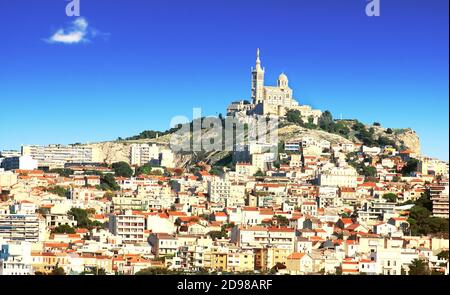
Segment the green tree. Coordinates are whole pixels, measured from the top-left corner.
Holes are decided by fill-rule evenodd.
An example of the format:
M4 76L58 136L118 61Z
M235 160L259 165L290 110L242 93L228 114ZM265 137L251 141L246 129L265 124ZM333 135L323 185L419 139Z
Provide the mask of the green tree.
M105 198L109 200L109 201L113 201L112 200L115 195L113 192L108 191L102 196Z
M55 168L57 169L53 169L49 170L49 173L56 173L60 175L61 176L65 177L69 177L74 174L74 171L71 169L59 168Z
M152 166L150 164L146 164L141 166L136 169L136 176L141 175L148 175L150 174L152 170Z
M368 132L364 125L363 126L355 136L366 146L367 146L371 147L376 145L376 142L373 137L374 131L375 130L371 127Z
M67 234L72 234L76 233L75 229L67 224L63 224L56 227L51 231L52 233Z
M449 258L449 250L445 250L441 251L441 252L437 254L437 256L439 259L443 259L448 260Z
M91 226L91 220L89 219L87 211L83 209L79 208L73 208L67 213L70 215L74 217L74 218L77 222L77 226L83 228L87 228Z
M62 197L69 197L70 191L67 189L63 187L59 186L54 186L47 189L47 191L51 193L55 194Z
M380 126L382 125L378 122L374 122L373 125L374 126Z
M256 177L262 177L266 175L260 170L260 169L253 175Z
M209 174L214 175L220 176L224 174L223 168L221 167L213 167L209 170Z
M58 267L58 266L56 267L52 270L51 275L66 275L66 274L63 268L62 267Z
M101 181L100 188L103 190L107 191L109 190L116 191L120 189L120 187L117 183L113 175L111 174L106 174L101 177Z
M95 275L107 275L105 270L106 269L102 268L93 267L93 268L87 271L83 271L80 275L84 275L88 274Z
M427 262L421 259L414 259L409 266L409 275L430 275L431 273Z
M411 174L413 172L417 171L418 163L420 162L416 159L412 158L408 160L406 165L402 168L402 174L403 176L407 176Z
M392 202L395 203L397 199L397 195L393 193L387 193L382 196L382 197L388 201L388 202Z
M365 125L360 122L356 120L355 121L355 122L353 126L353 128L356 132L357 131L365 130Z
M126 177L130 177L133 175L133 171L128 163L121 161L123 162L117 162L112 164L112 168L114 171L116 176Z
M335 133L345 137L347 137L350 132L350 130L342 121L338 121L340 122L335 123L333 127L333 133Z
M285 216L279 215L275 215L272 217L276 220L278 225L283 226L288 226L289 224L289 218L288 220Z
M207 236L208 235L214 240L218 239L227 238L228 236L227 232L222 228L222 230L220 231L214 231L208 232Z
M389 146L396 147L396 145L395 141L383 136L380 136L377 141L378 145L381 146Z
M367 177L375 177L377 173L377 171L375 167L371 166L367 166L363 165L363 175Z
M165 275L173 273L175 273L176 272L172 272L165 268L161 268L151 267L150 268L146 268L136 272L136 275Z
M409 217L408 221L410 224L410 230L412 235L444 234L448 236L448 219L431 216L432 206L432 202L430 199L429 191L427 191L416 201L415 206L410 209Z
M332 115L330 111L326 110L326 111L322 113L321 117L319 119L319 128L325 131L327 131L329 132L333 130L333 127L334 123Z
M301 114L299 110L288 110L286 113L286 117L287 121L298 125L303 125L303 121L301 117Z

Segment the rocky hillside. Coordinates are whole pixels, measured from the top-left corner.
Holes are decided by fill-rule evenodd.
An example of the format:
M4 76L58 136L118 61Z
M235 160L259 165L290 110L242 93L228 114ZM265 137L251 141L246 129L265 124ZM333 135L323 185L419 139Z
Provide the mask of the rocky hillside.
M333 144L338 143L351 143L351 141L339 135L330 133L320 130L314 129L310 129L293 124L287 125L279 128L278 133L279 140L283 142L295 140L304 137L310 137L319 140L325 140L329 141Z
M320 140L326 140L332 143L349 143L353 142L358 143L363 143L361 139L358 137L358 133L354 128L354 121L347 121L343 123L349 128L349 132L347 136L343 136L338 134L328 132L318 129L314 129L303 127L299 125L285 122L279 130L279 139L284 142L289 140L293 140L304 137L309 137ZM375 141L382 137L387 142L391 141L398 147L402 149L408 149L420 155L420 141L416 132L410 128L402 129L391 129L378 126L373 126L365 125L366 130L373 128L373 137Z
M314 138L320 140L327 140L333 144L338 143L351 143L349 142L364 143L361 139L360 132L362 124L355 120L349 120L345 121L339 121L348 128L346 135L342 135L324 131L316 127L310 128L287 122L283 122L278 131L279 140L282 142L308 137ZM130 148L132 143L140 143L157 144L162 149L168 149L171 134L166 134L156 138L144 139L121 140L96 143L87 145L94 148L94 157L96 162L104 162L111 163L121 161L129 162ZM405 129L392 129L379 126L374 126L364 125L364 128L376 144L381 137L385 141L394 143L399 148L412 150L414 152L420 154L420 143L419 138L415 131L409 128ZM213 164L223 161L231 155L227 152L215 152L211 153L192 153L176 154L175 161L177 167L184 167L192 165L199 161L204 161L208 163ZM360 124L360 126L355 125Z
M421 151L420 141L419 137L415 131L411 128L401 129L394 129L392 134L385 133L387 129L380 127L374 127L376 134L385 136L390 139L396 142L398 145L410 150L419 155Z

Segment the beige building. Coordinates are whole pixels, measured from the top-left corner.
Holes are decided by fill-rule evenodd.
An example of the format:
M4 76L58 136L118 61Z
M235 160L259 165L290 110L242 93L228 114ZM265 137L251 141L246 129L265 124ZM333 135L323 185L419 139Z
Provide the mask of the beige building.
M322 112L318 110L312 110L312 108L308 106L299 106L299 104L293 97L293 91L289 86L289 82L287 77L283 72L279 75L276 86L265 86L264 81L265 69L261 67L260 54L259 49L257 49L256 65L252 70L252 100L256 110L256 113L264 115L268 115L285 116L287 109L298 109L301 113L303 118L307 120L310 116L313 117L314 123L316 123Z
M322 113L320 110L315 110L307 105L300 105L293 97L293 91L289 86L289 80L284 72L279 75L275 86L268 86L264 85L265 68L261 67L260 52L258 48L257 50L256 63L254 68L252 68L252 85L251 94L252 103L244 101L234 102L227 107L227 114L230 116L237 116L240 114L252 114L264 115L285 116L288 109L295 109L300 111L303 120L307 123L310 119L316 125Z
M5 187L10 187L15 184L17 183L18 175L10 171L3 171L3 169L0 169L0 188Z
M294 252L287 257L286 263L286 267L288 271L292 274L307 274L312 272L313 270L313 260L309 254L303 253Z
M224 204L228 204L230 200L242 200L242 204L245 197L245 184L233 182L225 179L216 178L208 182L208 192L211 202Z
M356 169L350 166L346 166L344 167L333 167L329 169L322 171L318 173L318 182L320 186L329 186L348 187L353 188L357 186L357 179L358 175Z
M449 170L448 169L448 163L440 160L426 157L423 157L419 162L418 167L418 171L422 173L424 175L448 175Z

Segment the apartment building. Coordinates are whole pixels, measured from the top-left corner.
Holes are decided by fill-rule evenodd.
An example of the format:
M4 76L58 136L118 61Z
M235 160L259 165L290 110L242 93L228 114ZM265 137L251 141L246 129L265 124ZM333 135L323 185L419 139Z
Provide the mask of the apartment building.
M17 183L18 178L18 174L14 173L10 171L5 171L4 169L0 169L0 187L10 187L15 184Z
M0 275L29 275L33 274L32 266L31 261L31 244L28 242L7 242L0 238Z
M449 218L449 189L448 180L444 181L446 182L442 182L438 185L434 185L430 187L430 197L432 201L433 216L438 217L445 218Z
M38 161L27 155L23 155L25 156L18 156L6 158L5 157L1 163L1 167L5 170L18 170L16 169L25 170L34 170L38 168Z
M358 175L356 169L350 166L346 166L342 167L332 167L328 169L318 172L317 176L318 184L321 186L328 186L347 187L351 187L353 188L357 186L357 179Z
M79 145L50 145L44 146L32 145L27 146L22 146L22 156L29 156L33 159L38 161L38 167L60 168L64 168L65 163L84 163L95 162L94 159L96 151L91 147Z
M136 165L141 166L152 162L154 164L159 165L159 152L160 154L159 147L155 144L150 145L148 144L132 144L130 148L130 164L132 165Z
M43 226L45 229L45 220L41 219L35 214L26 215L18 214L0 214L0 238L11 241L20 241L37 242L42 239L43 231Z
M293 252L295 239L296 237L294 228L274 227L250 226L237 226L232 229L231 240L243 249L260 248L271 246L275 247L279 249L287 249Z
M111 233L120 237L121 237L123 242L126 243L133 244L145 241L146 240L145 231L145 215L134 215L131 210L126 210L118 214L110 214L109 225Z
M358 222L362 223L366 223L370 221L374 221L381 220L386 221L390 219L391 217L395 217L394 211L396 203L391 202L373 201L369 201L363 205L362 209L358 211Z
M287 151L300 151L302 144L300 141L292 141L288 142L285 142L284 146L284 150Z
M179 246L179 242L177 238L173 235L164 233L157 233L155 234L151 234L148 239L148 241L152 248L152 253L157 257L161 256L174 255L178 250Z
M438 159L435 159L427 157L422 157L419 162L418 165L418 171L422 173L424 175L448 175L449 171L449 163Z
M217 203L227 204L227 200L234 199L240 199L238 198L244 199L245 195L245 184L233 182L228 180L220 179L213 179L212 181L208 181L208 193L210 197L210 201Z

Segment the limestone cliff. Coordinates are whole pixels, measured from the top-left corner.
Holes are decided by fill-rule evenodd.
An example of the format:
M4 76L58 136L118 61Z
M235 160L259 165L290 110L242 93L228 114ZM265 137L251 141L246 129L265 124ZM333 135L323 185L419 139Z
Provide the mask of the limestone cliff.
M170 133L158 138L151 139L127 140L94 143L87 145L94 148L94 161L112 163L120 161L130 162L130 148L132 143L141 143L156 144L162 148L169 148ZM348 137L348 139L336 134L330 133L317 129L309 129L293 124L288 123L281 126L278 131L279 140L283 142L308 137L314 138L320 140L326 140L333 144L342 143L361 142L351 133ZM398 147L411 150L415 153L420 154L420 141L418 136L415 131L409 128L403 129L392 129L392 131L379 126L366 126L366 128L374 128L374 137L385 137L395 142ZM176 154L174 159L176 167L184 167L192 165L197 161L204 161L213 164L228 156L228 152L214 152L212 153Z

